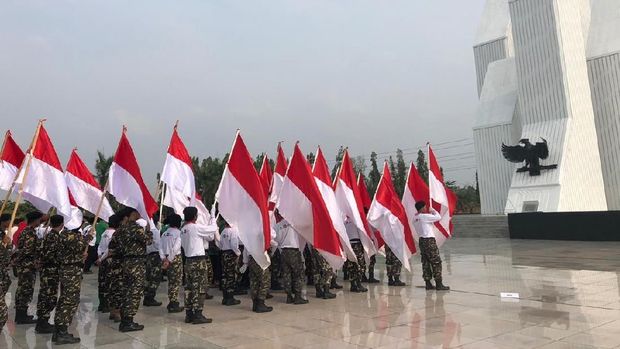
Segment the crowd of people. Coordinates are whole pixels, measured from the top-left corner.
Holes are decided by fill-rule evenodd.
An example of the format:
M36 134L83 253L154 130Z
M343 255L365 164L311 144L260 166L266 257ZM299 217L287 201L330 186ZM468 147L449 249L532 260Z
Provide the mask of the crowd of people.
M336 299L332 290L344 288L336 282L336 273L318 250L306 243L289 223L276 211L268 253L272 263L264 270L245 249L235 227L230 225L221 217L210 225L197 224L198 210L194 207L184 208L183 217L172 212L156 226L157 220L142 220L137 210L127 207L112 215L106 223L85 222L81 229L66 230L62 215L46 215L37 211L28 213L20 228L9 227L11 215L0 215L0 325L1 330L9 317L5 296L11 284L11 269L18 280L14 295L16 325L35 324L35 333L53 335L52 340L56 345L77 343L81 340L67 331L79 306L83 273L88 273L93 263L98 265L98 311L109 314L110 321L118 322L120 332L140 331L145 327L133 320L140 306L157 307L163 304L155 298L161 281L167 279L168 313L185 312L185 322L193 325L212 323L203 313L205 301L214 297L208 291L211 286L219 287L223 295L221 305L234 307L242 302L234 297L249 292L253 303L252 310L258 313L270 312L274 309L266 304L272 290L285 290L287 304L302 305L309 302L302 294L304 284L315 286L317 299ZM437 211L425 209L425 202L418 202L414 225L419 238L424 279L427 290L449 291L442 281L442 263L434 237L433 223L441 219ZM361 293L369 291L363 283L379 283L374 274L376 257L367 255L360 241L360 230L347 219L344 224L357 260L344 263L344 279L350 281L350 292ZM385 246L388 286L405 286L400 277L402 262ZM39 280L36 317L28 314L28 308L33 299L37 272ZM182 288L184 293L184 305L179 301ZM53 326L50 322L51 314L55 309Z

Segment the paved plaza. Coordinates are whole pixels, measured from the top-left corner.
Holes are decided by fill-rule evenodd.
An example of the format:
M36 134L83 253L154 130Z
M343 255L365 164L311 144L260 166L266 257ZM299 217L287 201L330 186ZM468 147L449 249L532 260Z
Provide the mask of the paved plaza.
M220 305L221 294L206 303L206 314L214 319L213 324L194 326L183 323L183 314L166 314L165 307L140 309L137 321L146 325L145 331L125 334L118 332L118 326L107 319L107 314L96 313L96 274L86 275L82 288L82 302L70 331L82 337L81 348L252 348L319 348L323 349L374 348L497 348L501 349L528 348L561 349L620 348L620 242L590 242L525 241L502 239L454 239L443 248L444 278L453 290L445 293L427 292L423 288L419 258L414 259L413 275L407 274L404 280L413 286L394 288L386 285L370 286L369 294L355 294L340 291L336 300L321 300L314 298L314 287L308 287L309 305L285 305L285 294L277 291L268 303L276 308L270 314L251 313L251 301L244 295L240 306L226 307ZM10 320L0 336L0 348L51 348L51 335L34 335L34 325L16 326L12 321L14 283L6 299L11 305ZM520 293L520 299L500 299L500 292ZM382 279L387 282L382 258L377 266ZM159 291L158 299L166 302L164 282Z

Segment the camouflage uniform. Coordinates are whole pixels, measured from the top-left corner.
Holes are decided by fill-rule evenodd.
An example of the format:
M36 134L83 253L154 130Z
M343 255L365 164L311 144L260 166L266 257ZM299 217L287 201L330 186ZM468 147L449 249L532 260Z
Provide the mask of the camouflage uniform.
M146 260L146 277L145 298L153 298L156 296L157 290L160 284L162 276L162 272L161 265L162 264L159 252L154 252L147 255Z
M368 270L369 276L369 278L371 274L374 275L374 268L376 264L376 255L374 255L369 258ZM386 247L387 249L387 246ZM364 275L365 277L365 274Z
M386 244L385 248L386 256L386 268L388 277L393 278L400 278L401 271L402 267L402 263L396 256L390 248Z
M234 292L236 287L236 283L238 270L239 257L231 250L222 251L221 259L222 263L222 278L221 287L223 292Z
M423 270L423 278L425 281L429 281L433 278L438 282L442 282L442 262L436 242L435 238L419 238L419 245L421 254L421 258Z
M282 260L282 270L283 276L282 278L283 286L287 294L293 294L301 296L304 273L304 264L302 260L302 253L296 248L282 248L281 258Z
M37 306L37 318L48 320L51 313L57 305L57 298L59 282L59 274L60 262L59 257L61 256L60 233L52 229L46 235L43 240L40 256L41 261L40 278L40 283Z
M249 256L248 271L249 269L251 300L265 300L271 283L271 272L267 269L263 270L260 265L258 265L252 256Z
M316 273L316 266L314 262L313 253L313 247L308 244L304 247L303 253L305 270L305 275L307 279L307 285L313 285L315 281L314 276Z
M364 249L362 244L358 241L352 241L351 244L353 250L355 254L357 259L357 263L352 262L347 260L345 266L348 274L351 281L361 281L362 277L365 273L366 266L364 256Z
M104 261L106 273L105 274L105 288L108 292L108 304L111 309L120 309L125 295L122 273L122 261L120 257L114 254L114 250L117 248L118 244L115 238L116 233L112 238L109 245L110 255Z
M136 314L144 294L145 278L145 260L146 246L153 242L152 233L143 228L135 222L131 222L117 229L112 240L117 242L115 251L114 258L121 258L122 262L122 278L124 295L122 295L121 314L121 318L131 318Z
M213 285L214 272L212 262L209 254L207 249L207 251L205 251L206 259L205 258L206 266L206 276L207 288Z
M317 249L312 247L312 256L314 268L314 281L316 286L325 287L329 287L331 284L331 279L334 274L333 270L329 264L326 260L320 253Z
M206 260L209 256L199 256L197 257L187 257L185 263L184 269L186 280L186 289L185 305L186 309L190 310L196 313L202 313L204 300L208 285L207 284L207 264Z
M88 235L84 237L79 231L73 230L63 230L60 234L58 254L58 259L60 263L59 273L60 289L60 294L54 320L56 326L65 327L70 325L77 310L79 305L83 266L83 253L92 237Z
M168 297L170 302L179 302L179 296L180 288L182 284L183 274L183 263L181 255L177 255L173 260L167 270L168 288Z
M29 226L23 230L18 240L17 247L18 249L15 263L18 281L15 297L15 309L26 311L33 297L36 278L36 262L38 258L38 248L39 242L36 233L35 228Z
M8 318L8 311L5 296L11 284L11 280L9 276L8 269L9 269L11 253L10 246L7 249L0 240L0 332L5 324Z
M269 269L271 273L271 284L272 288L280 286L279 285L279 284L281 277L281 255L280 250L276 249L273 253L270 253L271 265L270 263Z

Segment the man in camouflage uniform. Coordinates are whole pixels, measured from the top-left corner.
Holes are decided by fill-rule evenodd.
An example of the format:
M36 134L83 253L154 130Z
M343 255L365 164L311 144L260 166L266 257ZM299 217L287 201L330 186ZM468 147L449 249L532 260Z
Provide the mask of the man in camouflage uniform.
M222 231L219 244L221 251L222 275L221 286L223 294L222 304L228 306L236 305L240 304L240 300L235 299L234 295L236 283L239 258L241 251L239 247L239 238L237 230L229 225L222 217L224 228Z
M442 262L434 235L434 223L441 219L440 214L435 210L431 208L422 213L426 206L425 201L420 201L415 204L417 212L414 217L413 222L415 230L419 236L419 244L421 255L421 259L423 270L423 278L425 281L427 290L431 290L435 289L439 291L446 291L451 288L443 284L442 275ZM435 287L431 282L433 277L437 283Z
M59 269L60 293L54 319L55 329L52 341L58 345L79 343L80 339L68 333L67 328L71 323L80 303L80 295L82 276L84 265L84 251L94 236L88 235L84 235L77 229L70 230L65 228L60 234L58 253Z
M276 236L276 241L281 251L282 262L283 286L287 294L286 304L307 304L309 301L302 297L302 292L304 273L304 264L300 247L298 234L288 222L284 220L276 209L275 214L277 222L275 226Z
M114 214L109 217L106 230L102 233L97 250L98 258L96 263L99 267L98 272L98 288L100 307L102 313L115 311L112 305L111 295L113 291L118 285L113 283L112 282L110 275L112 260L110 257L110 251L109 246L113 236L120 223L120 217L116 214Z
M163 234L161 238L160 249L160 257L162 261L164 270L167 272L168 284L168 294L169 302L167 309L169 313L177 313L183 311L184 307L181 307L179 303L179 294L182 283L183 275L183 263L181 253L181 234L180 229L182 221L181 217L176 214L171 214L166 219L166 223L169 227Z
M37 324L35 328L35 332L41 334L53 333L54 328L49 322L50 314L56 308L59 282L60 252L60 233L64 227L64 220L63 216L55 215L50 218L50 229L43 239L40 255L41 266L40 271L40 283L37 306Z
M8 318L8 310L5 297L11 284L11 280L8 272L10 264L12 242L7 233L8 231L11 218L11 215L7 214L0 215L0 333Z
M152 243L147 246L146 253L147 253L146 260L146 282L143 305L146 306L160 306L163 304L156 300L155 297L162 278L162 261L159 254L160 244L160 231L154 227L151 227L152 239Z
M352 248L356 256L357 263L346 260L345 268L347 269L351 284L350 291L356 293L366 292L369 290L363 286L361 282L362 277L365 273L365 266L364 249L359 236L360 232L354 222L347 217L345 224L346 231L351 243Z
M316 290L316 297L324 299L331 299L336 298L336 295L330 292L331 280L334 273L332 268L326 260L320 253L317 249L309 245L311 252L311 257L313 260L314 272L315 270L314 278L314 282Z
M109 319L117 323L121 321L121 315L120 310L126 295L125 292L122 268L122 257L118 254L119 244L116 232L127 224L129 219L127 210L122 210L116 214L119 221L118 225L112 233L108 247L108 254L105 260L107 264L106 282L109 293L108 301L109 299L110 314Z
M152 243L152 235L147 222L144 222L145 228L136 222L141 218L139 212L132 208L126 208L123 216L128 216L128 222L117 230L113 237L117 242L114 257L118 257L122 259L122 267L123 289L125 293L121 306L121 322L119 326L119 331L124 332L138 331L143 330L144 326L134 322L133 319L136 314L144 294L145 280L145 268L146 246Z
M36 229L45 217L40 211L33 211L26 215L28 225L20 235L18 240L15 264L17 273L18 283L15 296L15 310L16 308L15 321L16 324L30 324L37 323L33 316L28 315L27 311L29 304L33 297L35 281L36 281L36 270L38 262L38 258L39 242L36 233Z
M388 277L388 286L406 286L406 284L400 280L400 276L402 267L402 263L396 256L390 248L385 244L386 260L386 269Z

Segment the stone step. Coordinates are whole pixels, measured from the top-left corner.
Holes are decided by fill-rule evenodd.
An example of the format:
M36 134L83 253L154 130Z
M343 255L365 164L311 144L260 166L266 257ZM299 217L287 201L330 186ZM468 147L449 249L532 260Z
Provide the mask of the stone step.
M457 215L453 218L454 232L454 238L509 238L508 221L507 216L473 215Z

